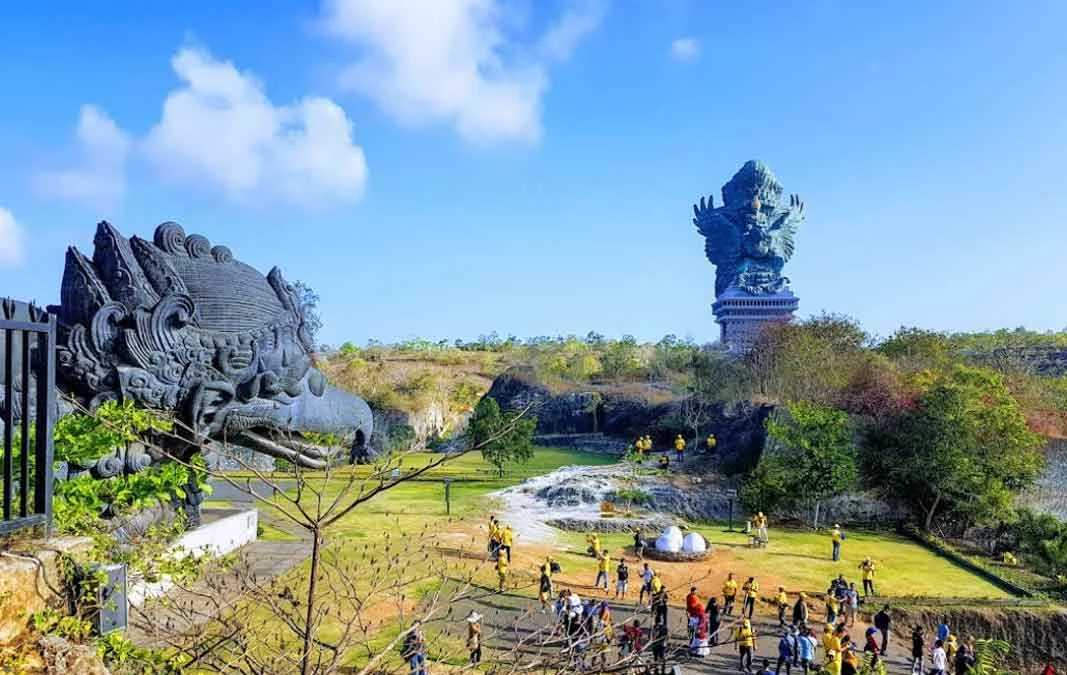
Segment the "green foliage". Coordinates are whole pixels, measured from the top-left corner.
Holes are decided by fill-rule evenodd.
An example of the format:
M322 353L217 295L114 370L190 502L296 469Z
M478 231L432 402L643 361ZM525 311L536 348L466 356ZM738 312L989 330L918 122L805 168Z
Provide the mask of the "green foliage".
M504 465L514 462L526 462L532 457L534 451L532 441L537 422L536 418L527 416L520 417L515 413L503 414L497 402L492 397L486 396L477 404L464 436L469 448L480 448L484 458L496 467L502 477Z
M96 479L87 474L56 483L53 504L54 524L59 531L72 534L89 534L99 529L99 518L122 515L161 501L168 502L181 497L183 488L189 480L189 469L177 463L164 462L128 476ZM60 419L54 429L55 460L77 466L85 466L107 455L116 453L152 433L172 431L172 422L154 411L136 408L130 401L122 403L106 402L92 415L75 413ZM197 456L192 460L194 477L204 490L210 493L202 458Z
M189 657L171 650L143 648L136 646L121 634L116 632L96 639L97 654L116 675L123 673L142 675L181 675L186 672L186 667L189 663Z
M71 414L58 420L53 431L55 460L71 462L76 464L91 462L139 440L142 435L155 431L171 432L173 423L154 411L135 407L131 400L123 403L109 401L102 404L93 415Z
M402 452L410 450L416 438L415 428L410 425L406 424L395 424L390 427L387 436L387 449L389 453Z
M947 511L960 527L985 520L1010 508L1014 494L1033 483L1043 463L1036 451L1042 439L1030 431L1015 399L1010 394L1001 375L987 369L957 365L945 373L922 373L917 380L921 391L913 406L871 424L865 431L861 463L867 484L887 498L898 501L909 507L928 531L936 517Z
M1007 641L992 639L983 639L975 641L975 663L969 671L972 675L1012 675L1011 671L1006 671L1001 668L1001 664L1011 651L1011 646Z
M635 504L639 505L651 503L654 497L649 493L638 489L624 488L616 491L616 499L631 504Z
M764 467L758 477L766 492L762 499L777 497L779 489L784 488L787 496L796 498L799 502L816 506L823 500L853 487L857 477L856 450L847 414L839 410L803 402L788 404L789 420L768 419L766 425L773 447L767 460L760 459ZM792 499L781 497L787 503ZM812 525L818 527L817 519Z
M47 635L56 635L75 643L84 641L92 633L92 625L87 621L75 616L66 616L51 608L37 611L31 615L30 623L34 631Z
M738 501L743 508L753 513L757 512L774 513L783 507L792 505L793 497L791 490L793 483L789 468L783 457L765 452L754 469L745 477L738 492Z

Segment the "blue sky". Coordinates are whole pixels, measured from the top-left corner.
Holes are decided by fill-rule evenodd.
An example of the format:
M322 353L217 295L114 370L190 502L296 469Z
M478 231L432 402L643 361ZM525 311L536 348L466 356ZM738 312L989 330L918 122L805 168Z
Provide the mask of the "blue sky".
M263 0L252 14L246 3L154 3L86 0L55 11L35 2L5 6L0 62L0 294L55 303L67 244L89 251L95 222L106 218L128 235L149 236L157 223L174 219L265 271L275 264L320 292L326 342L477 336L494 330L524 336L591 331L653 340L668 332L711 341L714 273L691 221L691 202L719 188L746 159L761 158L808 204L796 255L786 268L805 315L825 310L851 314L882 336L903 324L958 331L1024 326L1044 330L1067 327L1062 261L1067 248L1067 193L1062 166L1067 148L1067 55L1061 46L1067 4L1056 0L925 2L638 0L334 0L323 3Z

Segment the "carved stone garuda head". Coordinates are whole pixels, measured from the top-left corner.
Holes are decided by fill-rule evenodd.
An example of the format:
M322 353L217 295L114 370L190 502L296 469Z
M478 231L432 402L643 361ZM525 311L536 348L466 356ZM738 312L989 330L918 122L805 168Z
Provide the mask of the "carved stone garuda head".
M130 399L146 407L173 413L194 441L227 440L309 467L322 467L326 461L321 449L300 439L301 432L330 433L357 445L370 441L372 414L364 400L329 386L324 375L313 366L310 338L301 301L276 267L266 276L235 259L227 247L211 245L206 237L186 234L178 224L169 222L159 225L151 242L134 236L127 240L110 224L101 221L97 229L92 260L73 248L68 249L58 312L59 331L58 368L64 384L90 408L110 399Z

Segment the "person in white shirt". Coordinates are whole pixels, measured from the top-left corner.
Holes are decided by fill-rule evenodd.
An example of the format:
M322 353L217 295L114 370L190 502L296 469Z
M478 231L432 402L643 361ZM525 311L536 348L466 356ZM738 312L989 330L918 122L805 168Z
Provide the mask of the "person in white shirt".
M944 648L944 644L942 640L936 640L931 653L932 665L931 675L945 675L948 665L948 661L947 654Z

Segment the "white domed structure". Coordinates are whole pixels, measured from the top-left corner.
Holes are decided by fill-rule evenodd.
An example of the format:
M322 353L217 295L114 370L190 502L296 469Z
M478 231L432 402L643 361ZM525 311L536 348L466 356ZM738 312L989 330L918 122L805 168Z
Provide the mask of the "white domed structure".
M702 553L708 550L707 543L704 537L697 533L693 532L686 535L683 540L681 550L687 553Z
M665 529L661 535L656 541L655 545L657 550L672 552L679 552L682 548L684 539L680 528L676 526L670 526Z

